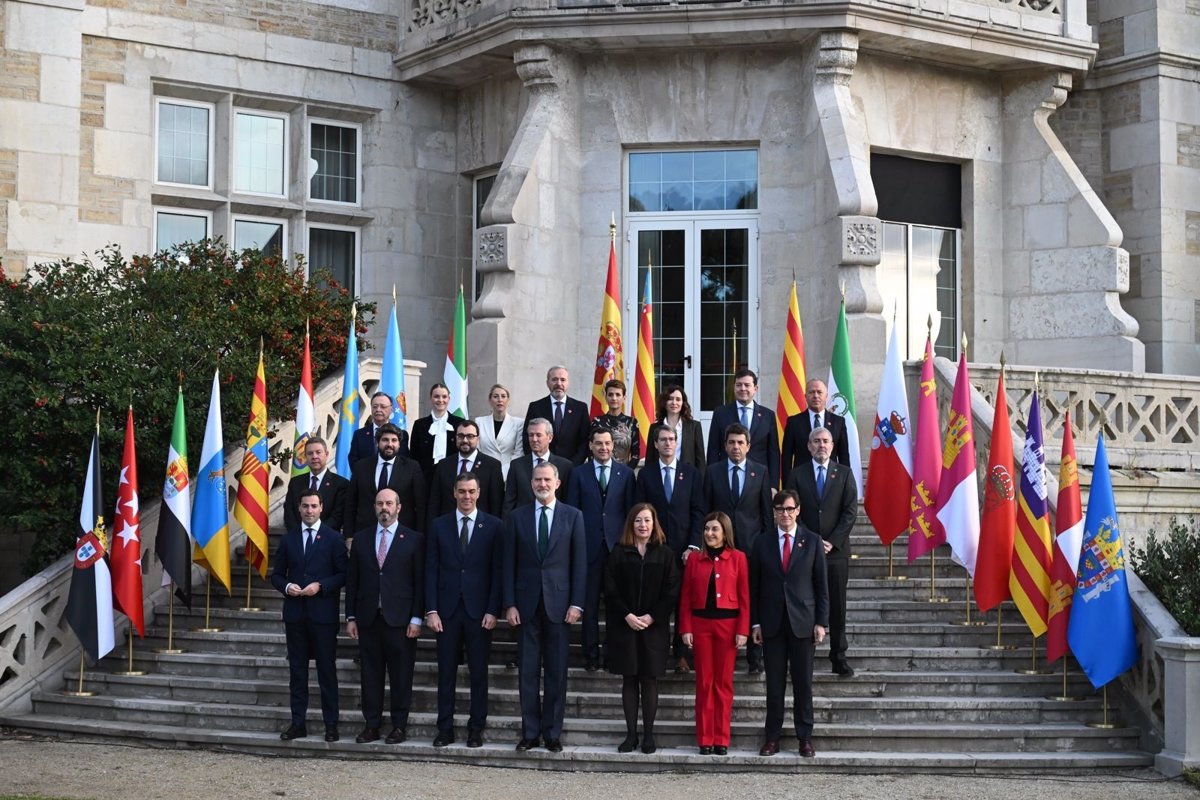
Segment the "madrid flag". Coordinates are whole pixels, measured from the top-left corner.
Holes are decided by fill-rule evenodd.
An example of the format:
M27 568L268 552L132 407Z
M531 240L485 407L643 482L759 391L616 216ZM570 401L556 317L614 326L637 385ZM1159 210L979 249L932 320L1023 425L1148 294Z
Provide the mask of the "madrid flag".
M114 604L116 608L126 615L140 636L144 637L144 615L138 484L133 412L130 406L127 415L127 421L114 521L113 539L110 555Z

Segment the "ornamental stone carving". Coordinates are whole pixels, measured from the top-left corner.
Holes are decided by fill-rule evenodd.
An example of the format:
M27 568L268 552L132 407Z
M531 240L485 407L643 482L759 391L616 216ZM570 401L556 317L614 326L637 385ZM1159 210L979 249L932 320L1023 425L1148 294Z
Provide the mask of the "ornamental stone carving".
M880 248L881 228L879 220L873 217L841 217L842 231L842 264L852 264L873 265L880 262Z
M408 27L409 32L447 21L464 17L482 4L482 0L412 0L410 20Z
M477 237L476 266L482 271L490 271L508 268L507 245L507 226L497 225L480 230Z

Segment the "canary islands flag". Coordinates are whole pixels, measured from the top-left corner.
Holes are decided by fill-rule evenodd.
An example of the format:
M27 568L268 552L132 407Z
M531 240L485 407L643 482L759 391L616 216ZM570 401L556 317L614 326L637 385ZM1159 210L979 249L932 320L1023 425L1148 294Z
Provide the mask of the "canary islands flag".
M193 561L205 568L231 592L228 513L224 465L219 378L219 369L214 374L206 428L198 472L195 477L196 488L192 510L192 535L195 542Z

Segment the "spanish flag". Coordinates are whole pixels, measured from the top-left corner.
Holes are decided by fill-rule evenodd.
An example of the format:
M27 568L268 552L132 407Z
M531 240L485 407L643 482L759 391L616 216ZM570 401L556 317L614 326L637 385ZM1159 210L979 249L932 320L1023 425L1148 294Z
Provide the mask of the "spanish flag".
M623 355L622 320L619 302L619 284L614 241L610 239L610 248L605 296L602 305L592 397L590 408L590 416L593 420L607 412L604 384L610 380L623 378L625 371Z

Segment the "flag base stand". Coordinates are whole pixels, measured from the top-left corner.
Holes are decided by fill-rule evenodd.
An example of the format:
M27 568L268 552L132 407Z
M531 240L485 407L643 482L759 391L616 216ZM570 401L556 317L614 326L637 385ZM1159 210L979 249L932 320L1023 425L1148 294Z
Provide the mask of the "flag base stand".
M1055 702L1073 702L1082 700L1085 698L1072 696L1068 695L1068 670L1065 655L1063 658L1062 681L1062 693L1059 695L1049 695L1045 699Z
M218 633L222 631L221 628L212 626L210 618L211 610L211 574L206 582L206 601L204 625L202 627L192 628L193 632L200 633Z
M935 551L930 549L930 586L929 595L925 602L932 603L948 603L951 598L941 595L936 595L936 574Z
M988 645L984 649L995 651L1011 651L1017 649L1015 645L1006 645L1002 643L1002 626L1001 622L1002 614L1002 605L997 605L996 639L996 643L992 645Z
M183 649L174 647L173 640L174 629L173 622L173 610L175 594L175 586L173 581L169 586L168 615L168 634L166 647L162 648L157 648L154 652L163 655L178 655L185 652Z
M1031 655L1031 664L1029 668L1025 669L1019 669L1013 670L1017 674L1035 676L1048 675L1053 674L1053 670L1038 667L1036 659L1037 647L1036 636L1032 638Z
M983 627L987 622L980 620L973 620L971 613L971 579L969 573L965 579L965 619L953 621L947 624L959 627Z
M73 690L69 689L64 689L63 694L69 697L79 697L83 698L96 696L97 692L83 689L85 663L84 655L81 651L79 666L77 689Z
M1109 707L1107 697L1107 683L1102 690L1102 698L1103 718L1103 722L1092 722L1086 723L1087 727L1095 729L1106 730L1113 730L1119 726L1108 721L1108 713Z
M251 605L251 590L252 570L254 569L247 558L246 596L246 605L237 610L241 612L261 612L263 609ZM243 549L243 556L245 551Z
M118 671L112 673L117 676L128 677L139 677L147 675L146 671L133 669L133 631L132 624L126 630L126 635L128 647L127 655L128 661L128 666L126 670Z
M904 575L898 575L894 574L892 544L887 544L888 562L888 575L883 579L891 581L904 581L908 579L908 576ZM856 556L852 553L852 558Z

